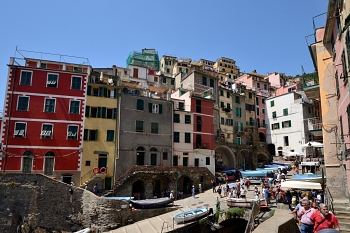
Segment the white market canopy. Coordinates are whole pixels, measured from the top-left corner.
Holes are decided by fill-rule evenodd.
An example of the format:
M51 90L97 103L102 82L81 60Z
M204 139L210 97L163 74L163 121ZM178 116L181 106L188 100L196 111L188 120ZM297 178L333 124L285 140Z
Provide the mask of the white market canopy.
M301 147L313 147L322 148L323 146L323 144L318 142L311 141L305 144L301 145Z
M286 182L281 182L281 189L286 190L292 189L309 190L322 190L321 184L319 183L310 182L298 181L284 181Z

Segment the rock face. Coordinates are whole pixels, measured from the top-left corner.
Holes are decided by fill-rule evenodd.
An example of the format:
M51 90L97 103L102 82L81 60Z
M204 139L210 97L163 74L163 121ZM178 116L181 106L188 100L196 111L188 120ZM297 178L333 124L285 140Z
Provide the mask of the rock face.
M23 233L36 232L40 233L53 232L74 232L89 227L98 231L102 232L114 229L132 222L155 216L171 210L171 208L166 208L143 211L132 211L129 207L122 209L121 206L127 204L122 201L98 197L89 191L73 186L61 182L41 174L0 174L0 232L5 233L19 232Z

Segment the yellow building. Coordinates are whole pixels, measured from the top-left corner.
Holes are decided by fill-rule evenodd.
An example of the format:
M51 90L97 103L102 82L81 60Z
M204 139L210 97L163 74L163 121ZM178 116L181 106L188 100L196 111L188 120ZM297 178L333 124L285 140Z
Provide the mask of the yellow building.
M84 131L83 154L81 165L81 186L85 187L87 185L88 190L92 190L93 186L97 184L99 190L109 190L113 189L115 162L118 157L117 141L118 139L118 118L117 120L118 112L118 93L117 88L119 79L116 78L117 70L115 66L111 69L94 69L89 79L87 88L86 105L86 109L84 123Z

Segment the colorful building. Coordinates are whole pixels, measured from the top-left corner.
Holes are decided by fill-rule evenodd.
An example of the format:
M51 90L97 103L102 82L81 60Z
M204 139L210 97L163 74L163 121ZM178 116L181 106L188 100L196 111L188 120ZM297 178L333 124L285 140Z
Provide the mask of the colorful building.
M3 116L3 123L1 129L2 157L0 157L0 170L8 172L43 173L68 183L73 182L79 184L82 158L83 128L85 109L85 100L87 85L87 80L91 70L91 66L37 59L11 57L10 59Z

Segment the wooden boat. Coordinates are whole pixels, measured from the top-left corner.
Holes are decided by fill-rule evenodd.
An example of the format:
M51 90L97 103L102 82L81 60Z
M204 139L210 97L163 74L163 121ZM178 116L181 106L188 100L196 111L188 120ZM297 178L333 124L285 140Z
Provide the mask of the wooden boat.
M205 207L201 207L199 208L198 208L183 212L178 214L173 217L174 220L177 224L187 222L204 216L207 215L208 211L209 210Z
M254 202L255 203L259 203L260 206L265 205L265 203L264 199L258 199L260 200L249 198L228 198L226 201L228 206L231 208L252 208Z
M147 199L143 200L131 200L130 202L135 209L149 209L156 208L165 207L170 203L173 201L173 200L168 197L166 197L164 198Z
M295 174L292 180L297 181L314 182L322 184L323 181L322 176L322 175L310 173L307 173L303 174ZM324 176L324 182L326 182L326 176Z

